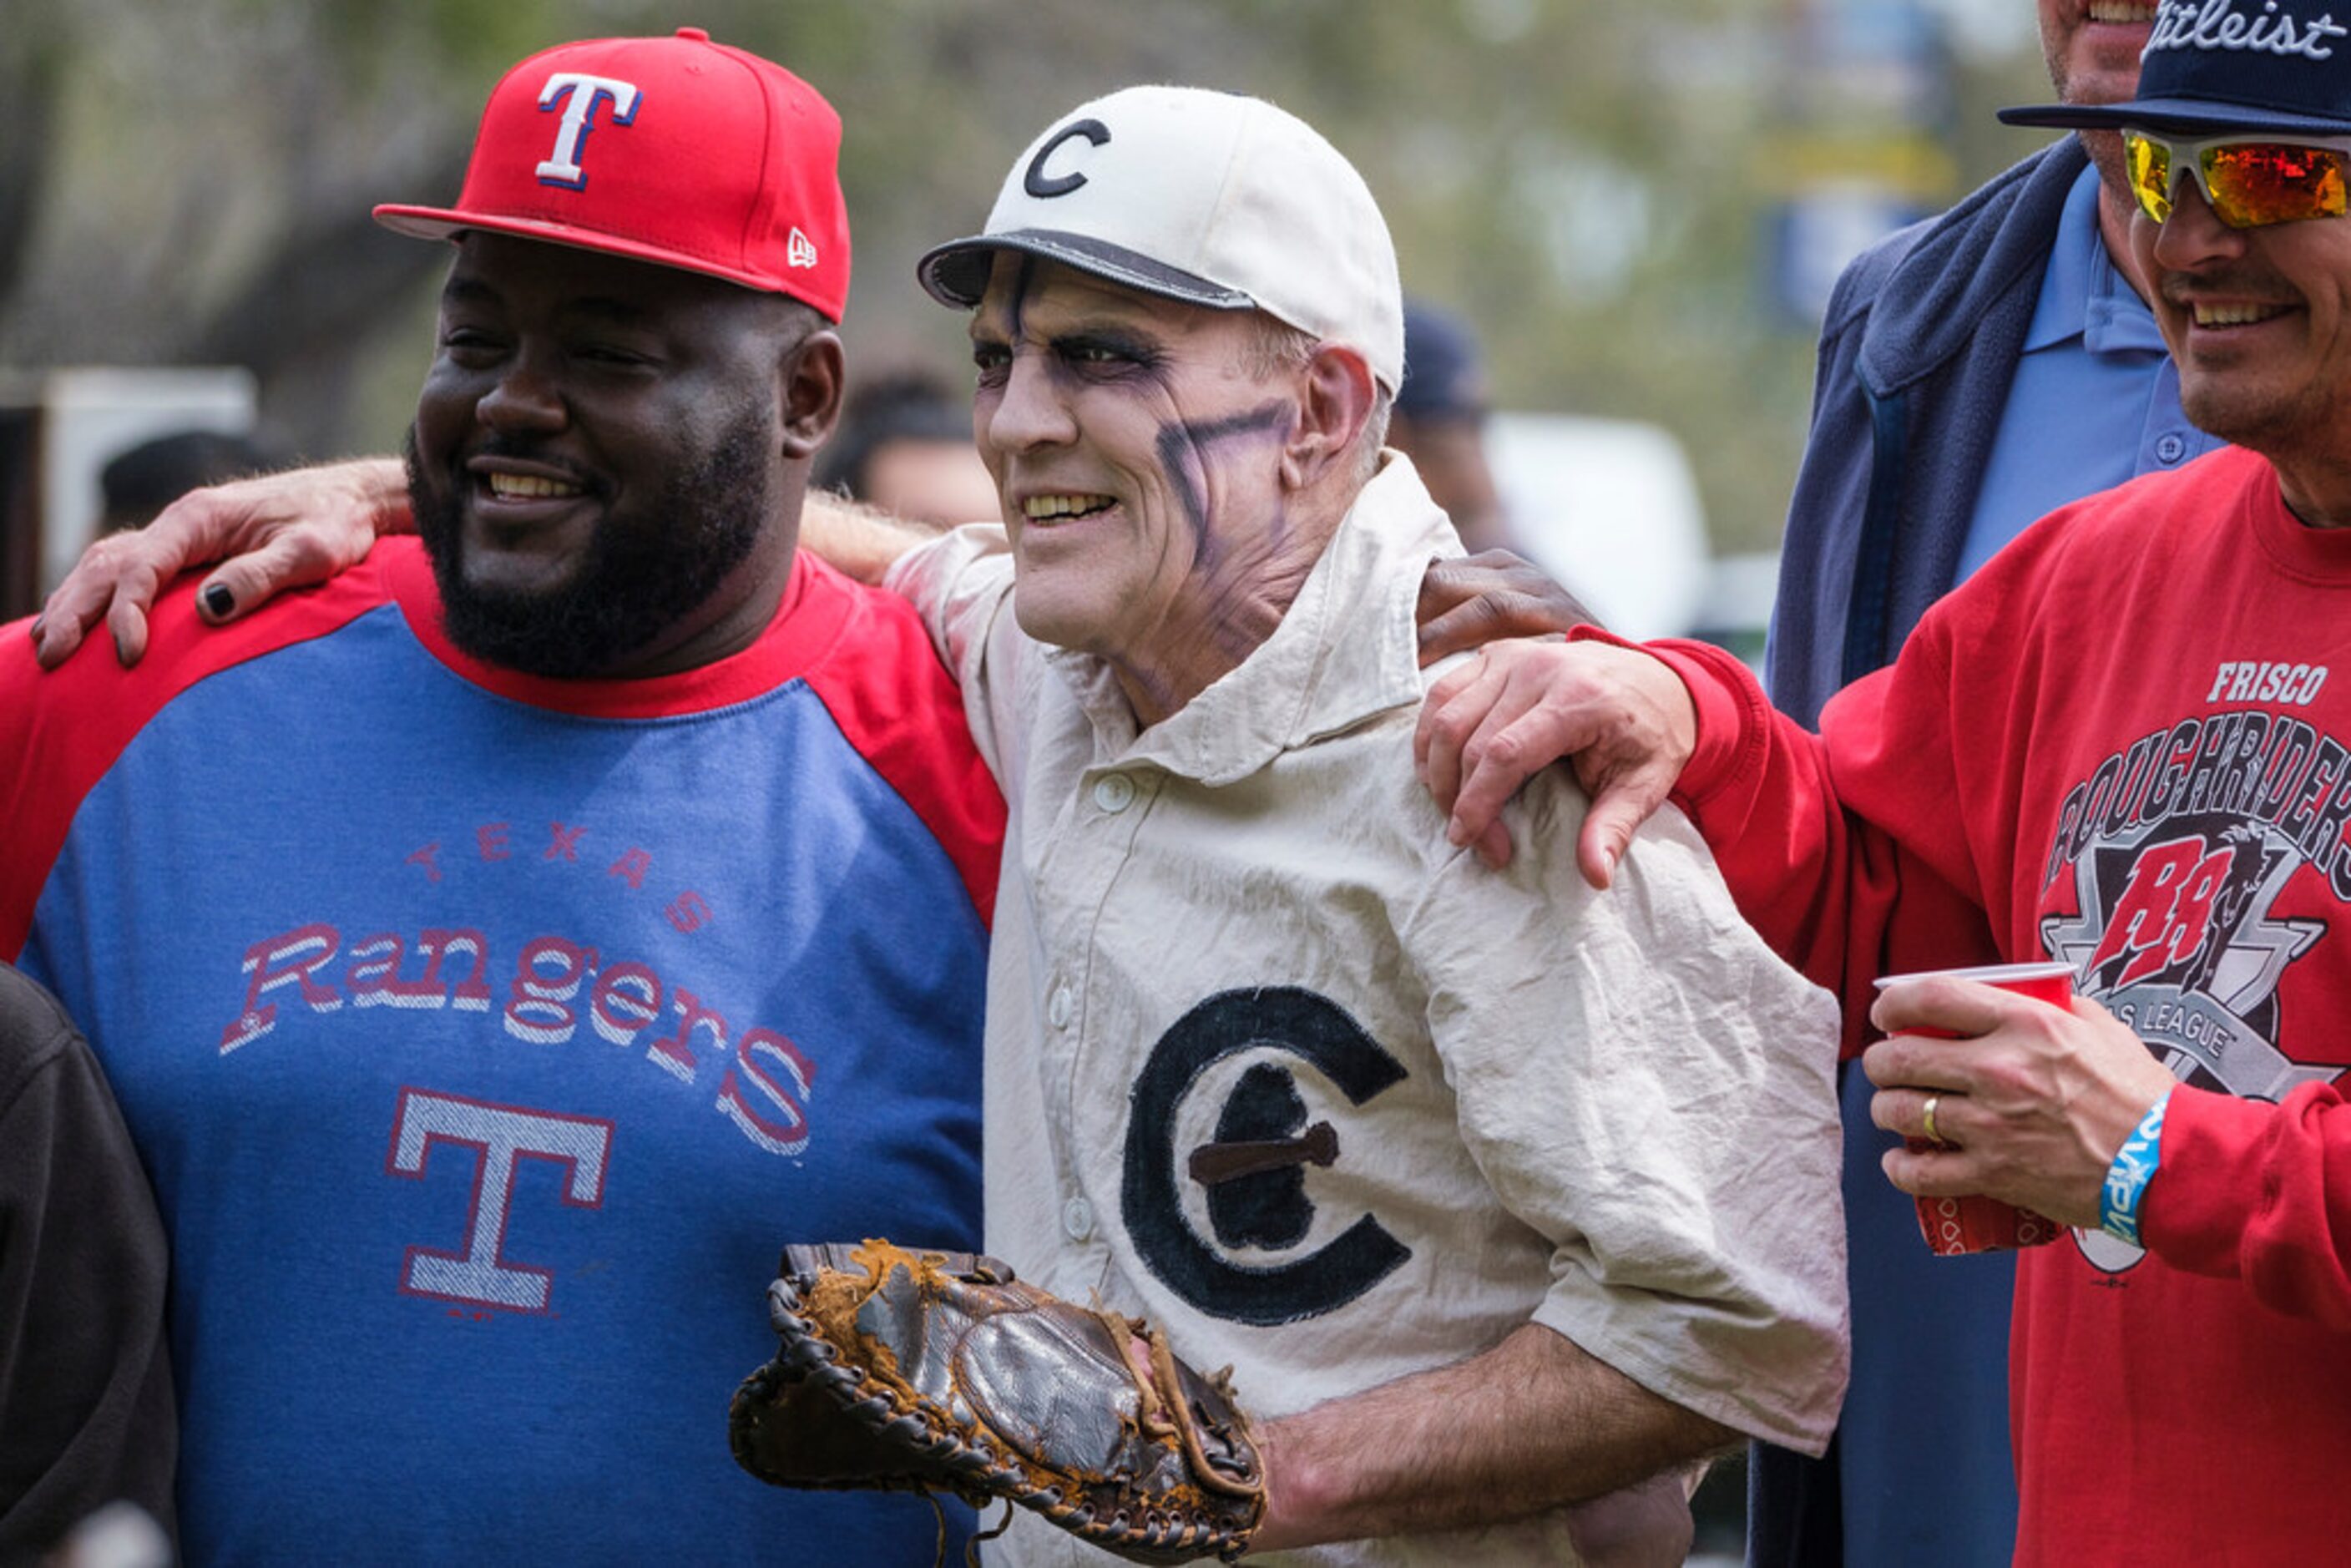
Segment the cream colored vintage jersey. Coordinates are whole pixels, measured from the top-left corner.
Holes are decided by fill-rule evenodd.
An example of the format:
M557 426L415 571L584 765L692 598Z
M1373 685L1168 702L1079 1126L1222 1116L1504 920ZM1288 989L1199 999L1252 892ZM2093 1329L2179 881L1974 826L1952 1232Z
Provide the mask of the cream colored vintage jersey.
M966 528L902 560L889 580L920 608L963 687L973 730L1011 806L987 993L985 1169L987 1247L1035 1284L1165 1322L1178 1354L1205 1369L1229 1364L1245 1406L1271 1416L1479 1354L1531 1319L1665 1397L1759 1438L1819 1453L1844 1389L1846 1320L1832 1000L1774 958L1738 916L1701 841L1670 810L1644 829L1608 894L1591 891L1572 861L1584 798L1554 768L1509 809L1517 855L1502 873L1450 845L1410 754L1421 694L1414 607L1426 561L1460 547L1405 460L1390 454L1270 640L1181 711L1143 732L1103 663L1024 637L1010 612L1011 562L998 528ZM1334 1563L1573 1562L1557 1515L1505 1528L1327 1548L1290 1560ZM1020 1563L1108 1560L1028 1516L1005 1542Z

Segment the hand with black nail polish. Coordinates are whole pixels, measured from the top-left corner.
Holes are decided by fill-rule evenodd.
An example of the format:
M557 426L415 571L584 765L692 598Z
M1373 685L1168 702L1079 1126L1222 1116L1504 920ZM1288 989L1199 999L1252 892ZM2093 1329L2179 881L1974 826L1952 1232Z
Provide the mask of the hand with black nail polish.
M47 600L31 632L42 668L56 668L78 647L89 630L104 619L119 661L127 668L142 657L148 642L147 613L164 586L183 571L209 561L222 562L198 593L199 612L211 624L223 624L287 589L320 581L365 559L378 534L411 531L404 470L397 458L371 458L263 476L193 491L172 504L144 528L108 536L94 542Z

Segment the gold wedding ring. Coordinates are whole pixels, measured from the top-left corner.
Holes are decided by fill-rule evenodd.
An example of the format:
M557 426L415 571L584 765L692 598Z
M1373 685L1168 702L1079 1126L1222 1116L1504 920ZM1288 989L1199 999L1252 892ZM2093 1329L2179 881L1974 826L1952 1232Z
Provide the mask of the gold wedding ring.
M1939 1094L1930 1094L1925 1100L1922 1108L1922 1120L1925 1137L1929 1141L1941 1145L1945 1141L1939 1133L1937 1124L1937 1112L1939 1101Z

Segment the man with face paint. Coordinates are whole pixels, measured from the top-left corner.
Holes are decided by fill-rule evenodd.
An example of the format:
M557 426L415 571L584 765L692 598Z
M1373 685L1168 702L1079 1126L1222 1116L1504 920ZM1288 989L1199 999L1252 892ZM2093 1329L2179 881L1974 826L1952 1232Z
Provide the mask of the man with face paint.
M988 1246L1041 1288L1154 1318L1196 1365L1232 1364L1241 1399L1264 1420L1270 1510L1255 1547L1330 1563L1574 1562L1583 1546L1562 1507L1719 1449L1743 1433L1817 1449L1843 1385L1843 1286L1834 1166L1823 998L1761 952L1686 830L1666 825L1635 853L1644 896L1604 907L1562 854L1495 876L1447 841L1412 770L1416 598L1426 562L1460 548L1407 462L1379 439L1403 367L1402 301L1387 229L1357 172L1311 129L1264 101L1190 89L1139 88L1065 114L1016 160L983 233L932 251L920 272L934 297L971 312L976 434L1006 521L961 530L896 559L886 578L925 613L1012 811L988 982ZM1565 778L1526 806L1532 835L1565 844L1582 804ZM1088 1559L1076 1542L1024 1515L1008 1539L1021 1563ZM810 542L872 568L889 554L824 519Z
M190 1562L761 1563L791 1540L845 1542L861 1561L927 1561L938 1522L917 1499L776 1492L727 1462L718 1413L748 1364L779 1236L797 1228L964 1247L979 1240L978 1008L1002 812L946 677L909 609L794 549L809 461L837 415L849 255L832 109L779 66L687 32L566 45L524 60L493 91L456 205L376 209L388 227L451 244L435 348L416 408L405 486L421 528L315 592L274 601L217 634L200 630L192 580L158 602L148 656L129 674L89 658L41 676L22 627L0 641L0 950L57 991L104 1066L156 1188L172 1249L171 1345L183 1398L180 1519Z

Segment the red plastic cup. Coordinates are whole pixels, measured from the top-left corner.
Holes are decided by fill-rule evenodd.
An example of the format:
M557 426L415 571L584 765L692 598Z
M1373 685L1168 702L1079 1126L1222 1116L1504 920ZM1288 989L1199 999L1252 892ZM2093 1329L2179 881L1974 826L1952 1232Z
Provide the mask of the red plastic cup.
M2024 1248L2054 1240L2064 1228L2041 1214L1980 1195L1955 1197L1916 1198L1921 1234L1933 1253L1943 1256ZM1930 977L1946 977L1979 981L2064 1008L2073 996L2071 967L2060 962L2040 962L1916 972L1881 977L1875 982L1880 989L1897 983ZM1903 1032L1936 1038L1962 1038L1950 1031L1919 1027ZM1930 1150L1937 1145L1913 1137L1905 1143L1914 1152Z

